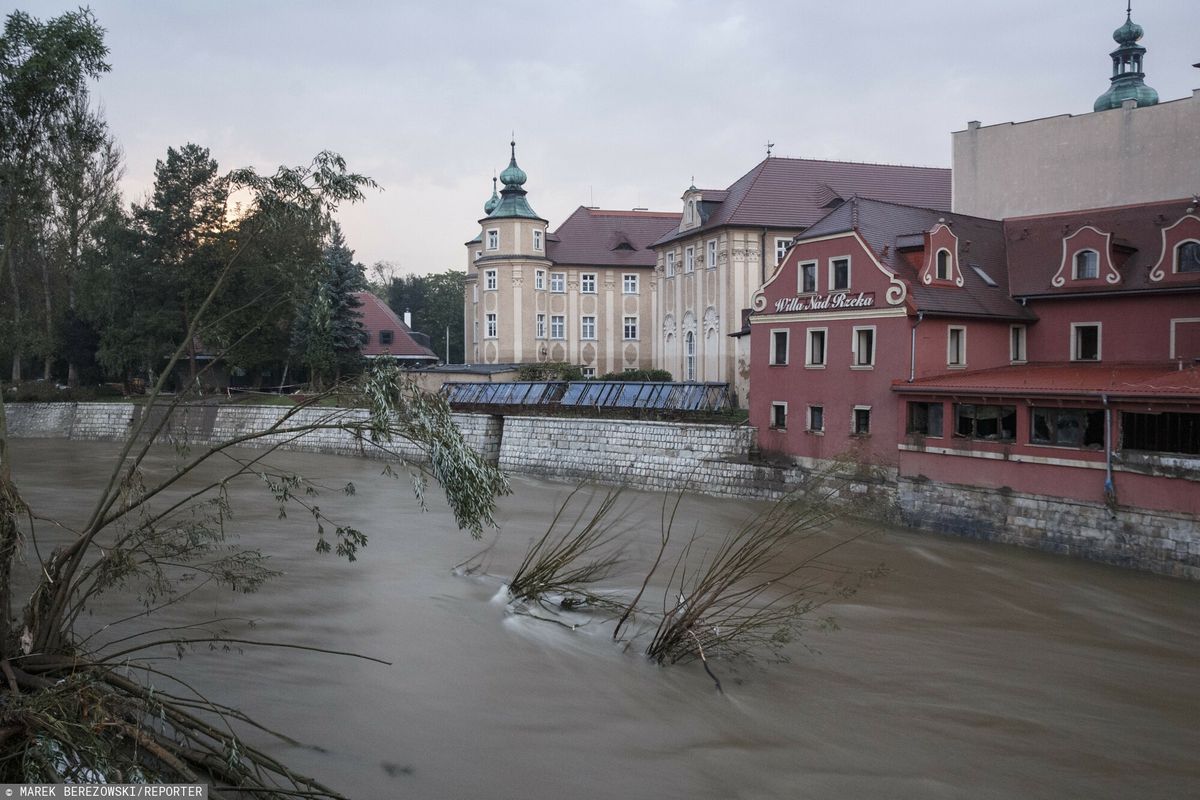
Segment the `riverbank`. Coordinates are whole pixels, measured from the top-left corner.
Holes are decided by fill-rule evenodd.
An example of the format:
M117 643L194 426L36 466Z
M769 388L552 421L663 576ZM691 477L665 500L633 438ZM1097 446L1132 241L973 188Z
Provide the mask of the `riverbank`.
M508 472L546 478L633 485L642 489L693 492L727 498L774 499L802 484L816 466L755 460L756 430L750 426L549 417L496 416L460 413L453 416L469 445ZM1200 580L1200 523L1190 515L1070 501L1055 497L897 477L893 472L873 471L854 475L845 482L841 498L856 514L873 516L923 530L1027 547L1190 580ZM9 430L13 437L106 441L123 440L146 409L131 403L26 403L9 405ZM189 405L171 421L171 439L201 445L265 428L289 410L283 406ZM376 450L344 430L321 430L287 443L285 449L372 458ZM297 412L297 423L311 422L334 414L355 417L366 412L353 409L308 408ZM418 450L399 443L396 449L405 457L420 458ZM1193 492L1195 484L1181 480Z

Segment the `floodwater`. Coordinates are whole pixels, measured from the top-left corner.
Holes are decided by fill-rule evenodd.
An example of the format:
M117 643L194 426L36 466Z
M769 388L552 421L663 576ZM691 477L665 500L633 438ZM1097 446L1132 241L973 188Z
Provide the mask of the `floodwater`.
M242 542L267 549L283 575L252 596L208 590L140 625L145 628L231 616L255 621L253 628L227 623L231 635L363 653L391 661L391 666L337 656L264 647L212 652L203 647L164 664L189 683L310 745L298 747L247 735L303 771L355 798L952 798L1176 798L1200 796L1200 586L1017 549L894 529L845 547L837 558L860 568L885 562L891 573L821 611L836 616L840 630L810 632L787 650L791 663L712 664L727 692L718 694L698 663L660 669L610 640L611 628L598 622L575 630L511 614L492 597L572 487L517 478L498 515L501 528L484 574L455 575L451 568L484 548L454 526L437 493L430 491L431 512L421 514L406 483L381 476L378 462L290 453L273 460L336 487L353 480L359 492L349 499L331 492L321 498L323 511L369 532L372 540L356 563L313 552L314 533L299 511L284 521L257 486L234 493ZM16 475L27 500L41 511L76 518L116 451L114 445L26 440L15 442ZM723 532L763 505L689 496L682 502L676 528ZM628 517L638 541L628 555L644 562L657 547L660 497L628 491ZM94 627L129 609L114 597L83 624ZM631 570L613 584L630 591L638 581ZM127 623L96 638L126 636L136 629ZM42 524L40 542L47 548L54 534Z

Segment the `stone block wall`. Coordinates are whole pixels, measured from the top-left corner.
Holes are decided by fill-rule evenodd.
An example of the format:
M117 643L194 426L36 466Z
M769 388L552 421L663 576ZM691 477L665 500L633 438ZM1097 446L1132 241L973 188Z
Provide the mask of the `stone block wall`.
M1200 581L1200 527L1192 516L1081 502L1054 497L939 483L906 477L898 480L898 505L905 525L977 539L1007 543Z
M66 438L76 440L115 441L125 438L146 411L142 406L128 403L28 403L7 405L10 434L15 437L38 438ZM267 429L292 409L285 406L194 405L179 409L169 423L167 441L199 445L227 440ZM386 458L386 451L368 441L361 441L348 431L331 428L309 432L294 440L292 434L280 433L247 441L246 445L261 447L282 443L282 448L331 454ZM485 416L456 414L454 418L468 444L493 462L498 458L500 419ZM284 427L302 426L319 422L329 424L366 418L364 409L314 408L297 410ZM404 439L387 444L388 449L409 460L423 460L421 449ZM150 409L150 415L162 414L162 409Z
M809 482L822 464L767 464L747 459L755 444L756 429L745 426L547 417L500 417L476 414L453 415L468 444L507 471L561 480L631 485L640 489L667 491L685 490L717 496L770 500ZM941 483L889 474L865 474L840 482L839 497L855 515L879 517L918 528L1017 545L1200 581L1200 526L1192 516L1063 500L1059 498ZM124 438L143 409L136 405L51 403L8 405L8 422L12 436L107 440ZM282 406L195 406L172 422L171 437L202 444L266 429L290 409ZM380 458L381 450L340 430L320 430L284 445L287 449ZM352 409L308 408L295 413L295 423L304 424L321 419L360 418L366 412ZM405 458L419 460L422 454L409 443L394 445Z

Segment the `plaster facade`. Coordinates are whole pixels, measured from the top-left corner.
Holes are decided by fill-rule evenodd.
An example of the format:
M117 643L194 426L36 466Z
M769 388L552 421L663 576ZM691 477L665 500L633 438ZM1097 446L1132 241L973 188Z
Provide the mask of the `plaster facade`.
M1129 100L1120 108L1080 115L1064 115L1018 123L1006 123L983 127L977 121L952 134L954 212L995 219L1195 197L1200 187L1200 109L1200 88L1190 97L1143 107Z

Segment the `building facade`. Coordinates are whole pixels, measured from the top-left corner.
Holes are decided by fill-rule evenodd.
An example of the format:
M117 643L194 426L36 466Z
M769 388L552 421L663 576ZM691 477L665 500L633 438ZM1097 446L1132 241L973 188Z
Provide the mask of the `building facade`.
M730 382L740 402L745 404L750 391L751 357L745 339L737 335L744 327L744 314L758 288L773 275L795 237L834 208L855 196L875 197L945 210L950 204L950 172L945 169L769 157L724 190L689 188L682 195L683 209L676 226L653 244L657 256L655 270L659 282L655 363L681 380Z
M812 463L843 456L888 469L898 477L1054 496L1082 501L1200 514L1200 216L1192 199L996 221L862 200L837 210L806 232L756 298L751 334L753 395L750 422L759 427L761 446Z
M555 231L529 207L524 187L527 177L516 163L514 142L510 164L498 178L505 188L487 202L478 237L467 243L467 275L464 284L466 354L472 364L503 364L562 362L580 365L588 376L646 368L653 366L654 314L657 283L653 270L655 256L649 245L678 224L679 214L643 211L615 211L580 207Z

